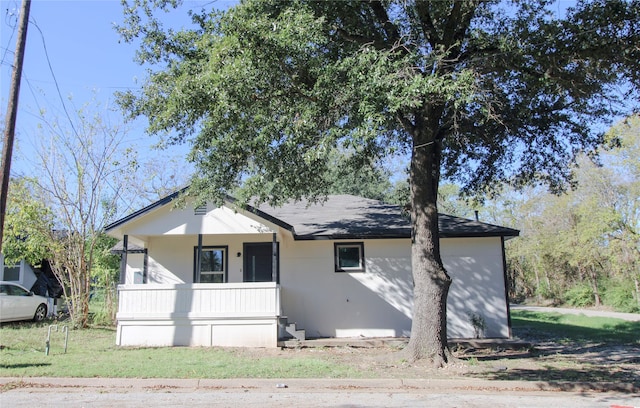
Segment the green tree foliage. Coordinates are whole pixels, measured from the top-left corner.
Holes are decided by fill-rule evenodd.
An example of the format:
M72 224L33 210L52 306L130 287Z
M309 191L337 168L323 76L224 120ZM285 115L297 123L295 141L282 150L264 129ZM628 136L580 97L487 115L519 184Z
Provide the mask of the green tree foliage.
M327 178L329 182L328 194L350 194L378 200L386 201L393 187L390 181L391 173L380 165L371 165L359 166L356 171L351 171L352 167L349 162L351 158L348 153L337 153L331 160L331 164Z
M48 242L53 225L54 216L41 197L34 180L27 178L11 179L7 205L3 244L3 256L6 264L13 264L23 260L34 266L39 264L50 256Z
M611 183L614 189L616 198L612 203L616 213L616 229L610 233L610 241L611 249L615 255L611 266L622 279L623 282L632 282L634 290L632 298L635 299L635 307L640 311L640 159L640 115L636 114L625 119L612 128L607 134L608 147L606 154L607 165L613 168Z
M627 311L639 310L640 242L637 232L640 227L640 178L637 156L640 151L640 120L636 114L618 123L606 133L607 142L600 151L598 160L582 155L572 169L577 187L559 196L533 189L520 193L514 193L486 204L504 211L495 221L521 229L521 237L507 244L509 268L514 286L511 291L512 299L535 298L539 301L565 302L576 305L596 305L603 304Z
M542 182L559 191L570 176L568 165L580 150L593 148L601 139L592 126L595 121L609 116L622 103L638 96L638 1L614 0L580 1L562 17L551 10L549 1L528 0L510 1L245 1L225 12L193 12L194 29L164 30L155 12L169 10L180 1L135 0L125 3L125 22L119 29L125 41L141 38L138 61L156 66L140 92L121 94L122 106L133 116L147 116L150 132L168 134L171 142L191 142L191 156L198 169L191 192L202 200L219 199L240 185L240 200L251 197L276 205L290 199L320 199L330 191L333 150L344 149L351 153L348 166L353 171L401 151L409 157L410 214L414 231L412 262L415 287L412 335L406 351L411 359L430 358L436 366L444 364L451 358L446 345L446 300L451 280L441 262L437 221L437 193L441 177L458 182L466 192L485 192L505 181L519 186ZM611 90L626 85L628 96Z
M444 183L439 186L438 197L438 206L439 212L447 214L470 219L475 217L475 212L479 207L473 200L461 196L462 193L458 185L451 183Z

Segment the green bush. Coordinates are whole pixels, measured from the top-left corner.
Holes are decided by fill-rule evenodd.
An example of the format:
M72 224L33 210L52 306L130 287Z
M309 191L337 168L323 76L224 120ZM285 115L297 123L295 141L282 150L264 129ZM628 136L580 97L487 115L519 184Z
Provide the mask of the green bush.
M554 300L557 298L555 291L548 285L544 282L541 282L540 286L537 288L536 292L536 296L537 296L543 299Z
M556 306L562 304L565 300L563 293L564 293L564 289L560 284L552 282L550 287L546 282L542 281L540 285L535 292L535 296L539 299L545 300L545 304L550 304Z
M92 293L89 304L90 310L90 322L92 325L105 326L115 326L115 310L117 306L115 298L115 290L108 293L106 289L102 288L96 288Z
M565 292L564 297L564 302L569 305L577 307L585 307L594 305L594 294L592 289L588 285L582 284L578 284Z
M633 283L629 281L615 282L610 281L605 284L605 289L603 295L603 303L606 305L611 307L620 312L635 313L640 312L640 308L637 301L634 297Z

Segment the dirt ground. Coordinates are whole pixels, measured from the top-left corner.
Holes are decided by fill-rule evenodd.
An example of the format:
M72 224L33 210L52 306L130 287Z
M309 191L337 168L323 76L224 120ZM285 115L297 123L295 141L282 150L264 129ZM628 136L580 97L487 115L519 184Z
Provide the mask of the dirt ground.
M311 356L353 367L364 373L364 376L374 378L472 378L502 380L518 380L542 382L557 384L568 383L589 383L594 390L611 391L640 392L640 346L616 346L597 344L563 344L551 341L532 342L532 348L509 349L497 347L485 348L474 348L467 346L453 346L452 351L455 358L450 364L443 368L433 368L427 360L411 363L405 359L401 351L401 346L360 347L356 346L288 348L258 351L262 357L267 353L280 358L291 358L303 356ZM250 349L238 349L237 353L257 353Z

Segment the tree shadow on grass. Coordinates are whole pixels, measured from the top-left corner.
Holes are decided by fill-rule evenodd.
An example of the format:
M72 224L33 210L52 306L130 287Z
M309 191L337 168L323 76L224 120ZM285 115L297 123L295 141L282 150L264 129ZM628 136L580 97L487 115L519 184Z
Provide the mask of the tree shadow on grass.
M36 367L40 367L51 366L51 364L49 363L19 363L17 364L0 364L0 369L18 369Z
M525 311L520 311L512 316L512 327L515 335L529 339L536 339L572 341L584 341L620 344L640 344L640 321L623 321L616 319L608 319L612 322L606 322L597 327L587 327L564 323L563 319L567 316L556 313L540 313Z
M476 377L492 380L529 381L538 383L543 389L570 391L597 391L640 392L640 340L637 335L640 331L640 322L622 322L615 320L601 324L594 328L563 323L561 314L546 314L542 317L535 313L519 312L513 323L513 333L517 338L525 339L534 345L530 350L506 351L494 350L487 352L462 356L461 359L480 363L482 369L471 374Z
M529 352L496 352L491 354L468 356L459 358L475 364L481 363L483 368L470 374L474 377L490 380L535 382L544 390L583 392L595 391L600 392L609 392L636 393L640 392L640 372L638 368L640 361L640 349L626 346L610 347L594 345L567 347L562 351L563 346L551 347L547 343L543 349L534 349Z

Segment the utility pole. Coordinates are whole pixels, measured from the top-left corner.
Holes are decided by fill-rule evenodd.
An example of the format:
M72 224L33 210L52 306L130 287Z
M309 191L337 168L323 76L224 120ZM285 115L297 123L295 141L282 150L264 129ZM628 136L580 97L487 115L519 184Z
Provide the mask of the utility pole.
M1 187L0 196L0 254L2 251L2 243L4 236L4 225L9 184L11 163L17 114L20 84L21 80L27 33L31 0L23 0L19 20L16 48L11 82L10 93L8 101L7 114L5 123L4 140L2 155L2 166L0 170Z

